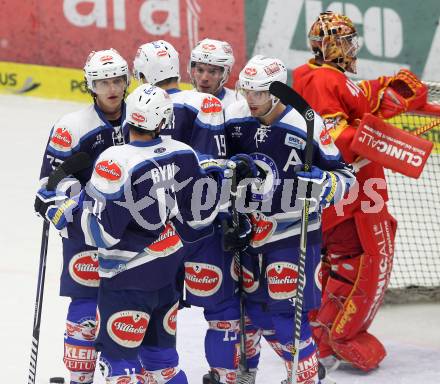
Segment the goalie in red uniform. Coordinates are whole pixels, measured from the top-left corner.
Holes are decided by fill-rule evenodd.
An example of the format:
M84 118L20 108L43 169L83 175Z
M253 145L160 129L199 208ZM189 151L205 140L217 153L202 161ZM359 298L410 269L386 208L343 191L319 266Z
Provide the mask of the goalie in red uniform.
M426 102L427 89L409 70L401 70L396 76L361 82L358 86L346 76L345 72L356 73L356 56L359 49L357 32L351 20L346 16L329 11L320 14L309 31L309 39L315 58L292 71L293 86L324 119L326 130L321 136L321 144L330 143L333 139L347 163L363 164L356 176L359 188L355 188L348 198L334 207L326 209L323 214L323 256L322 271L323 283L322 304L311 320L314 327L314 336L319 345L320 358L324 365L336 367L341 359L364 371L376 368L386 355L384 346L368 329L382 302L391 274L396 226L396 221L389 213L386 204L388 198L383 166L376 162L362 161L350 148L359 120L367 113L372 113L379 117L389 118L410 109L414 109Z

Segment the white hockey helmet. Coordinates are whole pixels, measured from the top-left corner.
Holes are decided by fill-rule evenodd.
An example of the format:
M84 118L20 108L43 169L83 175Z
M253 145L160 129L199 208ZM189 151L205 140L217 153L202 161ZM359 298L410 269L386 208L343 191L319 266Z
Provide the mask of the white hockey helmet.
M126 103L126 123L147 131L154 131L164 122L163 127L167 126L171 121L173 114L173 104L171 99L167 92L156 86L146 83L136 88L127 98Z
M139 82L142 74L148 83L155 84L166 79L175 77L180 78L179 65L179 54L171 44L163 40L159 40L144 44L139 47L133 63L133 70L134 76Z
M226 83L235 61L232 48L230 44L224 41L210 39L206 38L197 43L191 52L190 59L190 64L188 70L191 77L191 67L195 65L195 63L200 63L209 64L221 67L224 69L223 73L223 77L220 84L221 87Z
M268 91L271 83L275 81L279 81L287 84L287 69L283 62L279 59L262 55L257 55L251 58L239 74L239 88L243 90L258 91Z
M107 50L93 51L89 54L84 67L84 71L88 89L93 92L95 92L95 88L94 81L96 80L107 79L122 76L126 77L127 88L129 86L130 79L127 62L115 49L111 48Z

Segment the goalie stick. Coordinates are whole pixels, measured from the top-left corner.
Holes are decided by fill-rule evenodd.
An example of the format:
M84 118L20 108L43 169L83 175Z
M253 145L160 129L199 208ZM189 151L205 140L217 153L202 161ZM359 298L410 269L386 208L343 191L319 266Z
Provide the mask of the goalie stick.
M41 319L44 289L48 243L50 223L46 218L43 223L40 253L39 267L35 305L32 340L30 363L28 380L28 384L35 384L37 364L39 341ZM47 182L46 189L50 191L54 191L61 180L68 175L74 174L92 165L91 157L86 152L79 152L66 160L56 169L50 174Z
M291 374L289 380L290 384L297 384L297 373L299 361L299 348L301 332L302 314L302 310L304 302L305 268L307 245L307 234L309 215L310 198L312 186L310 182L307 188L301 220L300 249L298 264L298 280L295 298L295 302L293 344L291 352L292 356L292 361ZM314 120L315 113L306 101L294 90L282 82L276 81L271 84L269 89L270 93L279 99L283 104L292 106L302 115L306 123L307 129L306 143L305 148L304 171L308 172L312 168L313 152Z

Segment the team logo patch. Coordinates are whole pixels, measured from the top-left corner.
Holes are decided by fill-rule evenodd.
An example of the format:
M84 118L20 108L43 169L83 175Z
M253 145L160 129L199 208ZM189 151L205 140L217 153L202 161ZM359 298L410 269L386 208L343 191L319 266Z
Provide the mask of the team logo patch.
M106 55L108 56L102 56L100 59L101 62L104 62L113 61L113 57L110 55Z
M131 114L131 118L135 121L139 123L145 122L146 120L146 118L141 114L134 112Z
M314 275L315 283L319 290L322 291L322 284L323 274L322 270L321 263L318 263L316 267Z
M164 317L163 322L163 326L167 333L171 335L175 335L176 333L177 319L178 307L179 303L177 301L169 310Z
M332 139L330 135L328 129L327 131L326 127L323 127L323 128L320 133L320 141L323 146L326 146L331 144L332 143Z
M135 348L140 345L147 329L150 317L147 313L144 312L127 310L115 313L108 319L107 326L107 332L112 339L118 344L128 348Z
M216 50L216 46L213 44L203 44L202 47L203 50L206 51L212 51Z
M279 64L275 62L274 62L263 68L267 75L270 76L277 73L281 71Z
M279 173L276 164L273 159L266 155L261 153L254 153L250 155L259 169L259 172L257 176L251 186L252 198L255 201L265 201L271 199L275 190L278 186L279 180Z
M162 147L158 147L160 148L156 148L154 151L154 153L159 154L164 153L166 150L166 148Z
M250 243L254 247L258 247L266 243L270 238L274 232L276 228L276 220L268 218L264 215L260 213L261 214L252 214L250 218L252 227L252 235Z
M106 160L99 162L95 167L95 172L100 176L105 179L113 182L116 181L120 180L122 176L122 172L121 168L118 164L118 163L112 160Z
M196 296L205 297L215 294L221 286L223 277L221 269L216 266L204 263L185 262L185 279L186 287L190 293Z
M303 150L305 147L305 140L296 136L292 134L287 133L286 135L284 144L288 146Z
M99 265L98 260L98 255L97 251L84 251L73 256L69 263L69 274L75 282L84 286L91 287L99 287L99 278L98 269Z
M58 149L63 150L70 149L72 144L72 137L70 132L68 128L62 127L58 127L53 134L50 142L52 146Z
M253 67L246 67L244 71L244 74L247 76L252 77L256 75L257 73L257 69Z
M129 384L133 383L133 378L130 374L130 376L123 375L125 376L118 376L116 380L116 384ZM139 374L135 374L136 380L135 382L138 384L147 384L143 376Z
M176 232L174 226L170 223L168 223L160 235L159 238L147 247L148 252L154 255L159 255L163 256L172 254L173 253L183 246L182 242L179 236Z
M222 47L223 51L227 54L231 54L233 53L232 48L229 44L223 44Z
M81 340L91 341L95 340L96 330L96 319L84 319L78 323L67 320L66 323L66 336Z
M166 381L168 381L172 379L173 377L177 375L178 371L175 367L170 367L172 368L167 368L162 370L161 373L162 378Z
M282 300L294 297L296 290L297 286L298 274L297 267L295 264L287 262L276 262L268 265L266 272L269 295L272 299L277 300Z
M217 113L222 112L222 105L220 101L217 98L213 97L206 97L203 101L201 107L201 111L204 113L208 114L213 113Z
M253 273L246 268L246 267L242 265L243 281L243 287L244 291L248 293L252 293L256 291L259 286L259 281L255 279ZM231 275L234 280L238 282L239 270L239 265L235 262L235 258L231 264Z

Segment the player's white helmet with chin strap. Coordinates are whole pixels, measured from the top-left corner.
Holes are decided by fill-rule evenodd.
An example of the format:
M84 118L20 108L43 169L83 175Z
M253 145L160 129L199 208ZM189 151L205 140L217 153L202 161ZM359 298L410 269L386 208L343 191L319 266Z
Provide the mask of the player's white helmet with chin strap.
M283 62L277 58L262 56L264 55L257 55L251 58L239 74L239 85L240 89L256 91L268 91L271 83L275 81L279 81L285 83L287 82L287 69Z
M283 62L277 58L262 56L264 55L256 55L248 61L248 62L239 74L239 79L236 86L237 90L241 92L248 102L254 105L262 105L266 103L270 100L272 101L272 105L268 112L263 115L264 117L273 110L279 101L279 99L269 93L270 84L275 81L279 81L285 83L287 82L287 69Z
M133 126L146 131L155 131L160 127L164 127L170 124L173 114L173 104L171 99L167 92L156 86L147 83L139 86L127 97L126 104L126 122Z
M84 70L87 86L90 91L96 93L96 90L94 82L97 80L108 79L121 76L125 76L126 78L127 88L129 84L130 79L127 62L115 49L111 48L107 50L92 51L87 58Z
M175 48L169 43L163 40L159 40L141 45L138 49L133 65L133 70L134 76L138 81L142 81L142 77L144 77L146 81L152 84L156 84L161 81L166 79L175 77L180 78L179 65L179 55Z
M197 63L209 64L221 67L224 69L222 79L219 87L223 86L227 81L228 79L235 61L232 48L230 44L224 41L210 39L206 38L197 43L191 52L188 71L191 78L191 68Z

